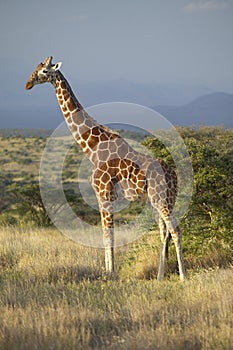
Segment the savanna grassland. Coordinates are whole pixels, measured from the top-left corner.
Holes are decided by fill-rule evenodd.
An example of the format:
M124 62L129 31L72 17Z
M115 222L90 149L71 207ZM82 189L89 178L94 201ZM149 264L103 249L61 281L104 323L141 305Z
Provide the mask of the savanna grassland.
M150 262L158 260L158 250L148 251L142 241L139 253L130 248L117 251L116 261L117 269L116 276L111 279L107 278L102 270L103 262L103 252L92 248L82 247L69 240L53 229L32 229L5 228L0 231L0 349L228 349L232 349L233 305L233 268L216 268L189 270L188 280L184 284L173 274L163 282L157 282L155 278L148 279L142 274L144 261L145 267ZM137 260L132 258L137 254Z
M11 135L3 135L0 140L0 188L1 192L0 209L0 349L151 349L232 349L233 327L233 267L232 248L233 150L233 131L220 128L182 128L180 131L190 153L194 170L194 191L188 212L182 222L184 258L188 277L184 284L178 279L175 251L172 245L165 279L161 283L156 280L159 257L159 236L156 226L149 226L145 218L143 229L145 233L138 241L116 250L116 274L110 278L104 273L104 255L102 250L79 245L59 233L49 220L43 207L38 186L38 169L46 138L40 134L32 137ZM84 205L79 194L71 192L77 174L77 166L82 159L78 149L72 149L67 156L64 177L67 198L79 216L94 225L99 224L98 213ZM172 163L169 152L152 136L144 140L143 144L154 153ZM140 211L140 202L118 214L117 220L132 220Z

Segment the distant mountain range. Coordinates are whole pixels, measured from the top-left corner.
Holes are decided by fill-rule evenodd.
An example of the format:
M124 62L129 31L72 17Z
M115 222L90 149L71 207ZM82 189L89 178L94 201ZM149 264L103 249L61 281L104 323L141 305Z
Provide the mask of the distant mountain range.
M186 85L178 84L170 85L133 83L126 80L117 80L106 82L84 82L70 79L73 90L78 97L81 103L86 107L107 102L129 102L143 105L154 109L163 115L175 125L197 125L201 124L210 125L223 125L226 127L233 127L233 95L228 93L214 92L210 89L201 85ZM61 112L51 87L47 84L42 87L36 86L32 91L25 91L24 86L27 77L21 76L20 83L14 84L15 89L8 88L3 83L0 89L0 128L42 128L53 129L59 125L63 120Z
M153 84L147 83L147 84L131 82L124 79L119 79L110 81L96 82L73 81L74 91L77 91L81 102L86 106L88 106L106 102L127 102L139 104L146 106L160 105L179 106L187 103L199 96L213 92L214 91L202 85L172 84Z
M221 92L217 92L198 97L189 103L181 106L156 106L152 108L157 111L167 118L170 122L176 125L222 125L226 127L233 127L233 95L231 94Z

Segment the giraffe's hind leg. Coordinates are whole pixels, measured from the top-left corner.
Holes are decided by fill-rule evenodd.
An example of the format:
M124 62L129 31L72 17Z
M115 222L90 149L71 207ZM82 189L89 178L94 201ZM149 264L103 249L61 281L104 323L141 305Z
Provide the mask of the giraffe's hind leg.
M169 243L171 238L171 234L170 233L167 229L166 225L162 217L160 215L159 219L159 223L158 221L159 226L161 242L160 259L159 268L157 278L158 280L162 280L164 278L165 266L165 262L168 258Z
M174 216L170 212L170 214L167 218L166 216L163 218L165 222L168 231L171 235L171 237L175 245L176 252L178 264L180 279L183 280L187 277L186 276L183 258L182 249L182 233L180 227L177 222Z

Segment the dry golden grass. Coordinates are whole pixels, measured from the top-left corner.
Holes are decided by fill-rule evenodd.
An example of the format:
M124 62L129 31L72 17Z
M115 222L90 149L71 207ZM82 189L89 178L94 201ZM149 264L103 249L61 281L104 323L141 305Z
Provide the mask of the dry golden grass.
M189 273L188 281L182 284L174 274L159 283L154 278L144 279L154 276L142 276L143 266L151 265L157 269L157 250L154 255L155 262L150 262L153 258L151 253L144 257L147 248L141 248L143 254L137 254L138 259L131 259L134 253L131 247L117 252L116 262L118 270L117 277L108 279L103 272L103 251L91 248L79 246L53 230L2 228L0 232L0 349L103 349L231 349L233 332L233 295L232 291L233 279L233 268L224 269L218 268Z

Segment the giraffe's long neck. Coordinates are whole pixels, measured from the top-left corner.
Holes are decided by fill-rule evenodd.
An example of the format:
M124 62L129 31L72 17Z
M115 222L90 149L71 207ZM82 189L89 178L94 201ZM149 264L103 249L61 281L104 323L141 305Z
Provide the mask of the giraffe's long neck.
M57 71L56 75L56 79L54 83L54 84L56 91L56 95L61 108L65 118L66 119L72 114L77 111L80 111L84 109L77 99L72 90L68 82L60 71Z
M75 139L79 144L83 150L86 155L91 159L91 152L93 147L90 144L91 139L93 139L93 133L100 135L101 131L106 129L100 125L92 118L88 114L83 108L77 99L72 90L69 84L60 71L57 70L56 79L53 83L54 87L55 86L57 98L65 119L70 130L72 134Z

